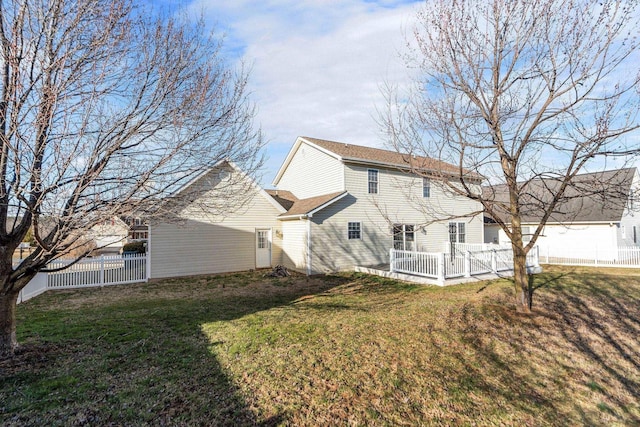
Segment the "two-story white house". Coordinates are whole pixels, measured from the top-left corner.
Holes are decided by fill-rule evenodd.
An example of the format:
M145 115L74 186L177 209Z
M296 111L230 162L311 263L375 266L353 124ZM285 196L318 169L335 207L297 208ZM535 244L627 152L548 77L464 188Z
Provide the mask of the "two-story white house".
M273 181L276 190L263 191L256 183L251 183L255 191L241 209L214 218L204 215L195 215L186 207L181 211L186 223L181 225L156 223L150 224L151 277L162 277L235 271L274 266L280 264L307 274L328 273L355 267L389 263L389 248L437 252L441 250L444 242L482 243L484 236L481 204L449 191L441 181L443 171L454 173L457 168L428 158L403 155L396 152L306 137L298 137ZM221 166L235 174L243 174L230 163ZM411 169L421 171L420 176L409 173ZM433 179L427 178L433 170Z
M409 174L409 163L428 174L428 170L455 172L455 167L431 159L404 155L391 151L299 136L272 183L296 198L286 213L278 216L282 224L284 264L310 274L350 269L357 265L371 265L388 263L389 248L435 252L440 251L445 241L483 243L483 225L480 204L447 190L438 180Z

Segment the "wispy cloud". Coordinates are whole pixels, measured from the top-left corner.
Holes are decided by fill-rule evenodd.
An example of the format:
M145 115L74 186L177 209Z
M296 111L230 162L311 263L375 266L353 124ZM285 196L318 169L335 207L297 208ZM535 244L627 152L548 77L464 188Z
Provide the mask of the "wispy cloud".
M261 2L244 0L231 2L212 0L198 0L189 5L193 10L203 13L208 22L227 33L227 47L252 66L251 89L259 110L258 119L270 144L266 152L270 159L264 183L269 183L297 135L305 135L379 147L383 144L375 119L376 109L383 107L384 101L379 88L384 81L402 85L408 82L408 72L399 56L406 43L403 32L410 27L419 1L376 1L318 0L304 1L276 0Z

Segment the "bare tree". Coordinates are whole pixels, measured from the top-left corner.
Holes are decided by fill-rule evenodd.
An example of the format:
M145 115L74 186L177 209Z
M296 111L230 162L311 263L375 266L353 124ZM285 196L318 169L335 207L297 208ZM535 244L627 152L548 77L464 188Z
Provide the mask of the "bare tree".
M637 135L629 135L638 128L639 51L638 46L638 2L610 0L595 2L579 0L431 0L420 10L414 32L414 49L407 59L410 68L415 71L414 86L405 94L391 87L385 90L389 108L381 118L390 143L400 152L434 157L456 165L455 180L449 171L414 169L418 173L437 179L452 191L480 202L486 214L495 220L510 239L514 254L514 279L517 302L524 310L531 310L533 288L525 266L527 252L531 250L549 218L571 198L594 194L606 197L611 186L601 180L606 176L614 181L610 174L591 175L591 183L577 182L576 175L602 168L608 158L629 156L638 150ZM521 223L523 216L536 216L538 224L529 241L523 242ZM472 185L479 176L487 184L501 184L484 192Z
M166 200L179 193L182 198L197 197L197 192L175 191L223 159L230 159L252 175L261 162L262 137L253 127L254 112L246 92L247 72L230 68L222 52L222 39L206 31L202 22L190 23L186 18L161 16L137 7L133 0L0 0L0 354L12 354L17 346L15 316L17 293L51 260L71 253L87 241L84 237L92 227L111 217L142 215L147 218L166 214ZM36 249L18 265L14 265L13 253L28 232L33 234ZM233 203L230 196L220 202Z

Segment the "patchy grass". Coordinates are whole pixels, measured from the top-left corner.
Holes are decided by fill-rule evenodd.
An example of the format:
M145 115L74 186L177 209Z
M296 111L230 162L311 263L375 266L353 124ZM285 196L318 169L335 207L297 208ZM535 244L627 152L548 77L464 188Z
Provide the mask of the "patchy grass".
M640 425L640 278L639 271L553 268L536 277L536 310L530 314L517 313L512 304L512 284L505 280L442 288L410 285L359 274L349 274L309 279L299 276L283 279L264 278L258 273L167 280L148 284L48 293L19 306L19 340L25 345L16 359L0 361L0 422L4 425L535 425Z

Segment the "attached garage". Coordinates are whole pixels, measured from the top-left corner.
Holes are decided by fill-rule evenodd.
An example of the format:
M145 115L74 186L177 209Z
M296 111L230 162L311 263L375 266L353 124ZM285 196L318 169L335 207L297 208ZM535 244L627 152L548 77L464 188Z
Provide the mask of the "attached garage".
M282 234L281 225L277 218L285 209L243 172L230 162L222 162L180 191L188 191L197 196L184 198L187 202L174 208L175 215L165 221L150 222L149 233L150 278L160 278L229 272L272 267L282 262Z

